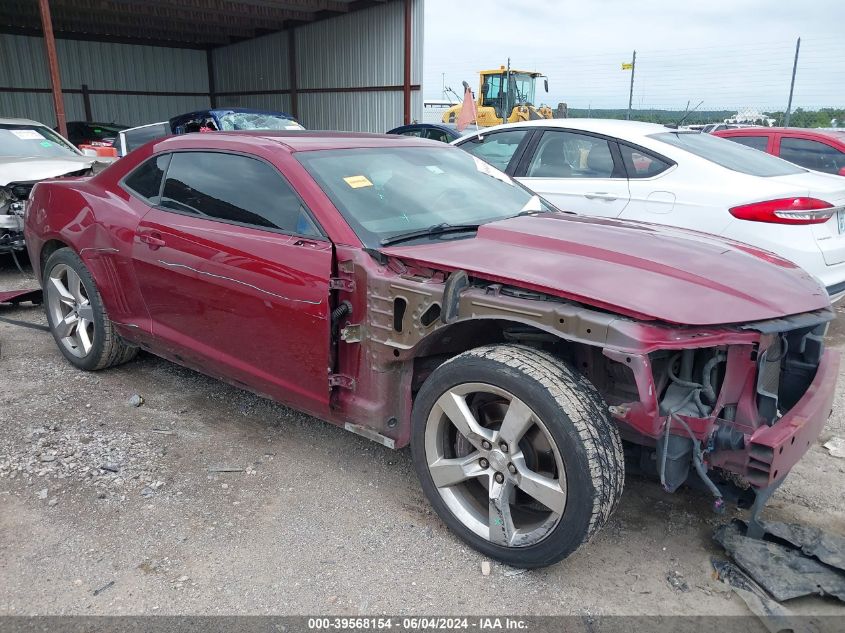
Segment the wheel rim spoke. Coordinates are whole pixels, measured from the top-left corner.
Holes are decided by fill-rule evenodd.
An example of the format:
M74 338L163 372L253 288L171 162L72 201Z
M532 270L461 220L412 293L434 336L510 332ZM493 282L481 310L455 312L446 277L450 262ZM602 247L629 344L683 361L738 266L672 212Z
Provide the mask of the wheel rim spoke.
M56 325L56 333L61 338L66 338L72 335L78 326L79 320L76 314L70 312Z
M516 531L511 514L510 499L513 489L512 483L506 480L502 483L498 483L491 476L489 492L489 540L497 545L510 546L512 542Z
M80 277L76 272L69 268L67 270L67 288L78 304L86 300L82 293L82 286Z
M429 465L430 474L435 485L439 488L451 486L461 483L471 478L478 477L486 472L479 464L480 454L476 451L466 457L458 458L439 458Z
M88 326L90 322L83 319L79 319L76 331L76 336L80 346L86 355L91 350L92 346L92 340L88 333Z
M64 304L65 306L72 307L77 303L74 297L59 278L51 277L50 282L53 289L58 294L57 297L60 303Z
M514 452L519 441L533 424L534 415L530 408L518 398L514 397L511 401L505 415L498 435L499 441L506 442Z
M465 397L450 390L445 393L438 399L437 403L452 423L465 438L478 449L482 448L482 441L492 441L493 433L480 425L470 410Z
M562 514L565 507L567 494L561 481L537 473L529 469L525 464L523 457L521 455L513 457L513 462L517 470L517 487L524 492L557 514Z

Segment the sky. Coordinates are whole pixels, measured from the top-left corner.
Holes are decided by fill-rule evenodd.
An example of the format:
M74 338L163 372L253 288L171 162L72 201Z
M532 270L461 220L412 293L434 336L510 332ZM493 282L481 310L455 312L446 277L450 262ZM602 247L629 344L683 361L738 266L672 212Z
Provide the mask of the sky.
M699 109L735 109L782 110L786 109L797 37L802 37L792 108L845 107L845 0L806 0L802 2L779 0L685 0L671 2L654 0L506 1L425 0L424 98L440 99L443 81L460 94L462 80L478 90L478 70L499 67L510 57L512 68L540 71L549 77L549 94L545 94L539 81L536 101L554 106L563 101L573 108L627 108L631 73L620 68L637 51L632 105L636 108L684 109L688 102Z

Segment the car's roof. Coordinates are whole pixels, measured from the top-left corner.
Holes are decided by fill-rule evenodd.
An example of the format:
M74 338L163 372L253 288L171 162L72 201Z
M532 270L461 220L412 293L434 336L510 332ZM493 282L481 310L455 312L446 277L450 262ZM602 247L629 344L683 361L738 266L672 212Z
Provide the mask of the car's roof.
M832 129L768 127L749 127L744 128L721 130L712 134L727 138L741 136L766 136L777 133L782 136L793 137L817 137L829 139L841 144L845 143L845 130Z
M32 120L20 118L0 118L0 124L7 125L37 126L46 127L45 125L39 122Z
M221 148L229 144L261 146L266 147L269 142L291 152L336 149L369 148L407 146L447 147L445 144L427 139L405 136L329 131L310 131L306 130L288 131L263 131L233 131L200 133L172 136L161 140L157 150L176 149L196 149L206 146L210 148Z
M480 129L479 133L487 133L501 129L511 129L515 127L557 127L622 137L629 139L646 136L657 133L671 131L668 127L658 124L614 119L572 118L565 119L542 119L516 123L512 123Z

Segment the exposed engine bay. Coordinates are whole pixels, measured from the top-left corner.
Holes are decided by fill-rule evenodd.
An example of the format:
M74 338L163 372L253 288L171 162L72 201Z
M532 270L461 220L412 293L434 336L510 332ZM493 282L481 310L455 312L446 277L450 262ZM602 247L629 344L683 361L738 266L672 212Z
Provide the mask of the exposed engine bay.
M0 254L21 252L25 249L23 229L24 223L24 206L37 180L20 182L10 182L0 187ZM54 177L72 177L89 176L94 173L93 168L86 168L63 174L59 174Z

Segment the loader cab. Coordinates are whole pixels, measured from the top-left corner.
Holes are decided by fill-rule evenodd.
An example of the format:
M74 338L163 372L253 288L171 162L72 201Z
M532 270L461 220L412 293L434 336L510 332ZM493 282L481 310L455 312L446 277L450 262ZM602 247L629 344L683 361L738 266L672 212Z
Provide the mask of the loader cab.
M507 118L511 112L504 112L505 107L512 109L514 105L535 104L535 79L541 75L529 72L511 70L509 75L503 67L498 70L481 72L481 85L479 93L480 105L484 107L492 107L499 118Z

